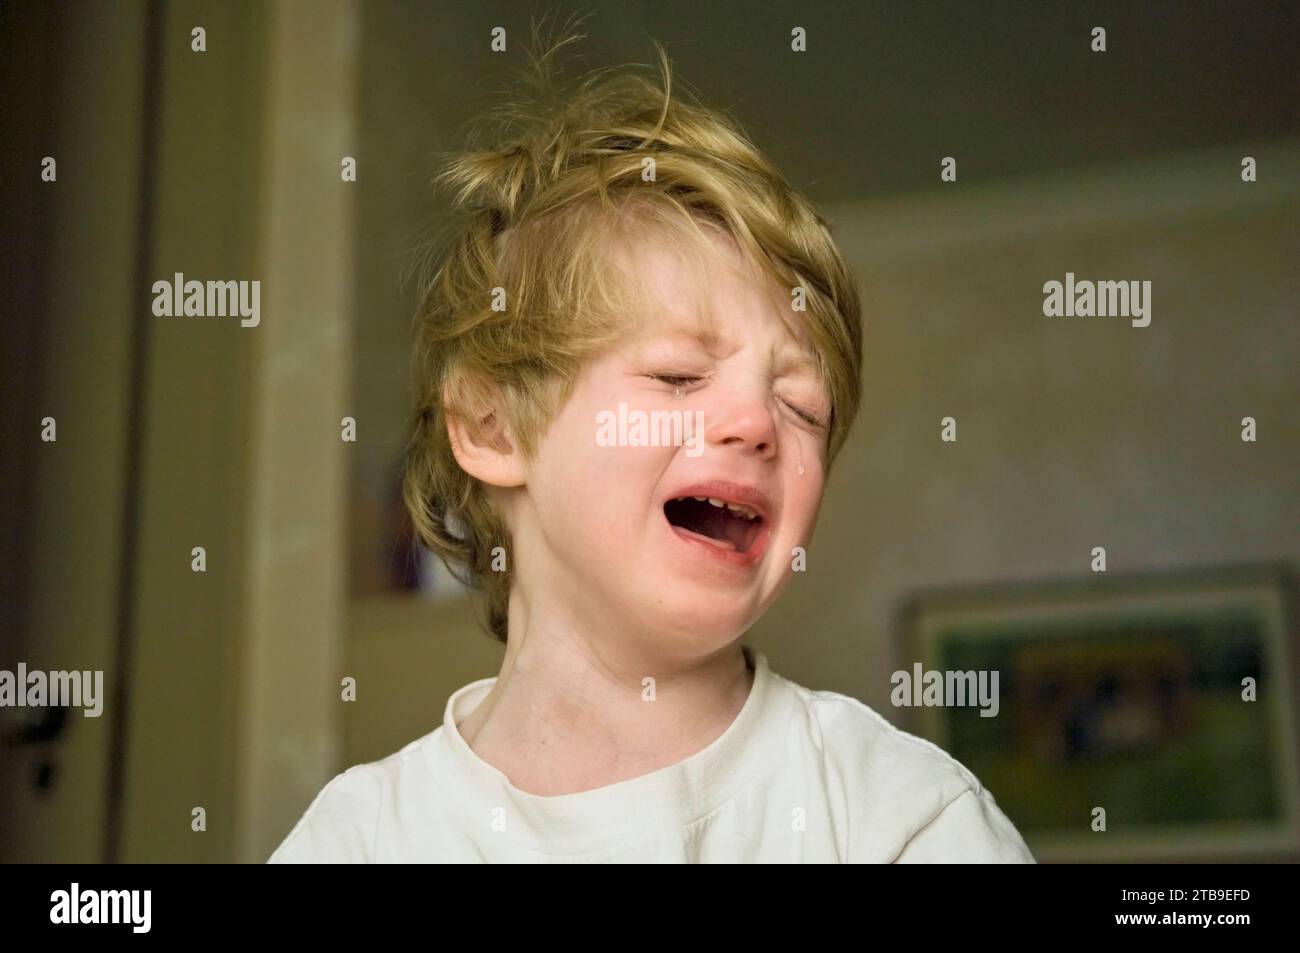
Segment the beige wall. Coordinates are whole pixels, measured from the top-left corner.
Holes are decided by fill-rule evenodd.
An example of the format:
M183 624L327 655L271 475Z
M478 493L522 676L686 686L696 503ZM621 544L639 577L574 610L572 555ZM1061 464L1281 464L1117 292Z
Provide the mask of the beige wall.
M347 411L347 324L351 290L353 185L340 179L340 159L353 151L356 25L353 3L285 0L272 4L170 4L164 20L162 128L151 275L261 281L261 321L253 328L232 319L159 319L151 325L145 402L148 425L144 447L123 835L127 861L263 861L339 762L343 589L343 485L348 447L340 437L340 419ZM207 53L192 53L188 35L195 24L207 28ZM207 572L191 572L193 546L206 547ZM206 811L206 832L191 831L191 813L198 806Z
M129 693L120 859L129 862L228 860L234 836L235 715L238 686L235 665L244 599L241 576L247 543L244 527L250 400L248 383L255 337L236 320L180 318L149 321L142 373L144 389L137 544L130 653L123 676ZM256 260L257 218L247 197L258 195L260 135L247 118L262 114L266 26L257 7L247 4L214 6L183 0L165 7L159 70L161 125L151 216L150 282L180 272L199 280L264 278ZM199 24L207 30L207 53L192 52L189 31ZM206 572L191 571L191 550L200 545L206 550ZM191 811L200 806L206 812L207 831L191 832Z
M917 587L1087 577L1090 548L1106 546L1110 574L1272 559L1300 560L1298 379L1300 276L1300 142L1273 142L988 186L960 183L932 193L828 210L837 236L867 290L864 401L858 427L832 477L808 573L754 632L794 680L860 697L892 719L888 675L901 666L896 612ZM1115 318L1046 318L1041 285L1069 271L1082 278L1152 280L1153 321L1144 329ZM1254 154L1267 174L1253 185L1239 179L1240 156ZM939 421L956 417L958 443L940 443ZM1243 416L1258 419L1259 443L1240 441Z
M269 60L258 261L268 278L262 303L270 319L255 337L256 357L250 376L252 434L249 443L247 540L242 568L247 599L237 671L234 859L263 861L299 817L301 801L314 796L340 760L342 654L345 604L345 482L353 443L342 441L342 419L355 413L349 393L351 295L355 263L353 208L358 183L341 179L342 157L355 157L355 107L358 21L351 0L295 0L273 6L268 31Z

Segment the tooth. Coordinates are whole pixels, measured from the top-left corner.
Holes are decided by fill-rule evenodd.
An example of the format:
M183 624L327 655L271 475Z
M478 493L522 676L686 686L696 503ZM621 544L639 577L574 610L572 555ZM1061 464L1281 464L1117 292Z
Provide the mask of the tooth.
M708 502L712 505L720 508L725 505L723 501L719 499L712 498L708 498Z
M696 501L705 501L707 497L701 496L695 496L694 499Z
M736 513L743 515L748 515L748 511L744 506L736 504L728 503L727 508Z

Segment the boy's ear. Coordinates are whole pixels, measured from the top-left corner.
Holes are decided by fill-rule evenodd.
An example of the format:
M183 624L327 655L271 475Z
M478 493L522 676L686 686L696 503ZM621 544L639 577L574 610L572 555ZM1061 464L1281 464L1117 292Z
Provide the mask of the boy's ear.
M447 413L446 418L449 438L455 458L465 472L489 485L503 487L520 486L525 482L527 471L526 464L516 442L512 438L498 408L479 403L474 406ZM444 408L455 406L450 399L450 391L444 391Z

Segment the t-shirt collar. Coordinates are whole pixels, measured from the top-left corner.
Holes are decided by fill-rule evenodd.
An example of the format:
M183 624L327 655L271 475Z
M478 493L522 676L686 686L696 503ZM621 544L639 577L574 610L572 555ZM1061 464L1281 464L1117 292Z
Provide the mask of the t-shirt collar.
M554 796L532 795L513 786L505 774L479 757L462 737L457 727L484 698L498 679L489 677L466 685L449 697L439 738L427 750L434 779L447 798L446 806L468 824L540 853L576 853L608 846L615 835L621 847L638 834L649 837L657 830L683 827L708 815L737 794L757 769L775 767L761 749L760 728L772 733L785 724L784 696L764 654L743 646L756 675L743 708L725 732L704 749L682 761L641 776L583 792Z

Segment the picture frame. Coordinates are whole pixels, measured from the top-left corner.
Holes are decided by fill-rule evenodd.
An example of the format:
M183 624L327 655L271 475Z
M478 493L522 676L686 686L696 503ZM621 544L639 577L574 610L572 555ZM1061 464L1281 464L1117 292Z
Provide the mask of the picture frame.
M919 697L903 710L906 729L940 746L974 773L1022 833L1038 860L1045 862L1271 860L1300 858L1300 760L1297 756L1296 576L1290 565L1274 563L1123 576L937 589L917 593L901 610L902 671L999 673L997 717L983 717L975 705L921 704Z

